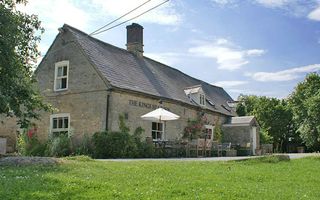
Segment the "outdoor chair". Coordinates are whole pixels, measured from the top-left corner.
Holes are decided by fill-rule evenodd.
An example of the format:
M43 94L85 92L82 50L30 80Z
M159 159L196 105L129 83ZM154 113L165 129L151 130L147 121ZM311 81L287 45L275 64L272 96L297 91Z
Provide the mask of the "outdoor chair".
M212 141L212 149L216 151L217 151L217 155L218 157L222 156L222 145L217 141Z
M205 142L205 146L204 155L206 158L207 154L210 158L211 156L211 154L213 142L212 140L206 140Z
M222 143L222 151L230 150L231 148L231 142L229 143Z
M199 157L199 153L200 151L201 153L200 155L203 156L204 152L205 144L205 140L203 139L195 139L197 140L192 140L190 144L189 145L189 155L193 153L191 152L195 152L196 157Z
M175 140L168 140L170 141L166 142L165 147L165 149L170 157L175 156L173 157L178 157L179 150L181 149L181 146L179 142Z

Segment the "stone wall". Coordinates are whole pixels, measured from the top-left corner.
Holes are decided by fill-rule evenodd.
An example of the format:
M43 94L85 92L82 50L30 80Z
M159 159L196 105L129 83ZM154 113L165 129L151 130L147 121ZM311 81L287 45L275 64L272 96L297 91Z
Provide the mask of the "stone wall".
M157 108L160 99L151 97L147 95L116 91L108 92L108 82L102 78L100 73L95 69L74 40L73 36L66 32L59 34L50 48L47 54L36 71L36 75L40 91L43 96L45 101L51 104L56 110L52 113L41 113L41 119L36 121L38 138L42 141L46 141L50 133L50 115L54 113L70 113L70 128L75 142L78 143L84 134L93 134L94 132L106 130L106 123L107 95L110 95L109 108L109 116L108 125L109 129L114 131L118 130L119 114L127 113L126 123L130 128L132 133L137 127L141 126L145 131L144 137L151 136L152 122L141 120L141 116ZM195 119L200 108L197 108L174 101L163 101L163 107L180 116L179 120L166 122L165 134L167 139L176 139L181 137L184 129L187 124L188 119ZM69 60L69 66L68 89L64 91L54 91L55 62ZM0 132L0 136L6 136L10 137L10 144L15 144L15 135L17 128L14 122L8 122L4 127L1 123ZM205 114L210 124L213 125L218 118L221 123L226 122L226 116L208 110Z
M14 151L15 150L16 142L17 126L18 128L16 119L12 118L8 118L4 116L0 116L0 138L6 138L7 140L7 144L6 151L9 153Z
M230 142L233 144L242 146L246 146L247 144L252 142L251 139L251 127L249 126L224 126L222 127L223 135L223 141L226 142Z
M107 92L100 91L102 92L96 92L86 93L67 95L56 97L52 97L47 99L55 108L59 109L53 113L70 113L70 132L73 136L74 142L78 144L84 134L92 135L95 132L105 130L106 103ZM38 129L38 135L39 139L43 141L47 140L50 133L50 117L51 113L43 113L41 120L36 122Z
M52 113L70 113L70 128L76 143L79 142L83 134L92 134L97 131L105 130L107 95L108 93L106 84L97 71L83 53L74 39L67 31L58 35L56 39L42 62L36 72L36 76L39 83L39 88L41 93L44 97L46 102L50 103L56 110ZM68 90L63 91L54 91L54 85L55 63L64 60L69 60ZM47 140L50 130L50 113L43 113L40 121L37 122L39 139L43 140Z
M119 114L123 114L127 113L128 119L126 119L126 123L129 128L133 133L135 129L140 126L145 130L143 137L151 136L152 122L150 121L142 120L141 116L156 109L159 104L159 99L129 93L121 92L111 92L110 103L109 126L111 130L115 131L119 129L119 126L118 122ZM181 117L177 120L173 121L167 121L165 130L166 138L170 140L181 138L183 133L183 129L187 126L188 119L196 119L199 111L198 109L193 108L190 106L183 105L178 103L163 101L162 106ZM219 117L220 122L224 123L226 119L225 117L218 113L211 112L207 112L205 115L212 126Z
M229 126L231 125L226 125L222 126L223 136L223 141L226 142L230 142L234 145L238 145L241 147L246 147L248 143L250 143L250 147L253 155L254 153L255 155L254 151L256 150L252 149L253 139L253 128L252 126L248 124L249 125L235 125ZM256 149L260 149L260 140L259 129L257 126L256 133Z

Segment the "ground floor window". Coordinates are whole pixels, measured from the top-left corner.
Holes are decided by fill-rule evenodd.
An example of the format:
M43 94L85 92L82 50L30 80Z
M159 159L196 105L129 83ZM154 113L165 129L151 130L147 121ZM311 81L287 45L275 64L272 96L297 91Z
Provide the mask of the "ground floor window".
M70 125L70 114L66 113L62 113L64 114L55 114L50 116L50 122L51 126L50 127L50 131L53 136L56 136L62 134L68 134Z
M205 125L205 129L206 139L208 139L212 140L213 138L213 133L214 127L210 125Z
M155 140L162 140L163 138L163 123L152 122L152 139Z

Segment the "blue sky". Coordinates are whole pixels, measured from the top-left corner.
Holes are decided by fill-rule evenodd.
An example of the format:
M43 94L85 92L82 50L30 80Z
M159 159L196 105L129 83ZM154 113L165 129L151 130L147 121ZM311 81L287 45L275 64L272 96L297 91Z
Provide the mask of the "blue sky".
M320 71L320 0L181 0L171 0L171 1L133 21L95 36L108 43L125 48L126 38L126 25L136 22L144 26L144 55L169 65L206 82L221 86L235 99L241 94L263 95L273 97L284 98L288 96L299 81L302 81L307 73ZM37 14L46 30L42 37L39 48L44 55L58 33L57 29L66 23L88 33L93 31L141 4L147 0L90 0L86 1L66 0L30 0L27 6L19 6L18 9L28 13ZM152 0L128 17L132 17L162 2L161 0Z

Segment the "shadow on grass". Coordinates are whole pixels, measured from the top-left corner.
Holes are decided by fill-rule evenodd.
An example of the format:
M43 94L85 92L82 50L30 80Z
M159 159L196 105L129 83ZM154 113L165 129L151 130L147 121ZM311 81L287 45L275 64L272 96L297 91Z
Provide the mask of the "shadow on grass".
M0 199L79 199L81 194L85 189L86 184L83 184L82 177L78 177L70 172L74 169L72 158L69 162L68 160L61 164L53 165L40 165L8 166L0 166ZM74 159L78 162L82 162L84 163L89 161L79 161L79 159Z
M267 155L269 156L265 156L254 158L253 158L246 160L236 160L235 162L252 163L252 164L261 163L273 163L286 162L290 161L290 159L289 155Z

